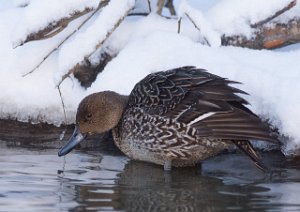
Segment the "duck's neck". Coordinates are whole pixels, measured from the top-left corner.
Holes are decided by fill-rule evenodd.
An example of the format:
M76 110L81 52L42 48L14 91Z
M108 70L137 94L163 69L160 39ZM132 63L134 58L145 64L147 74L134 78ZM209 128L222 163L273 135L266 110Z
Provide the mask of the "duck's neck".
M112 127L112 132L115 144L119 147L121 142L120 131L119 132L120 127L120 123L122 120L121 121L124 112L126 108L128 102L129 96L117 94L118 104L118 105L122 107L122 115L121 113L118 121L118 123L113 129Z
M114 125L116 126L120 121L126 108L128 102L129 96L119 94L115 92L110 91L106 91L107 95L108 97L109 95L110 103L112 108L109 109L111 109L113 108L114 113L114 117L113 119L115 123Z
M126 107L128 102L129 96L125 95L120 95L120 100L121 104L123 107L123 111L124 111Z

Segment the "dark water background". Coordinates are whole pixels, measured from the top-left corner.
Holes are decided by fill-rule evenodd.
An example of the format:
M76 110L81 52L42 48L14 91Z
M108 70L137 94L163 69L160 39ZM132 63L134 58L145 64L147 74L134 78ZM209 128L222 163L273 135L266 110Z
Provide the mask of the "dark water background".
M263 173L254 166L246 156L238 152L222 154L206 161L200 166L194 168L174 169L170 172L165 172L162 167L146 163L129 160L114 146L109 138L101 142L94 138L87 142L84 147L74 151L65 158L58 158L57 153L58 148L63 143L56 138L60 135L52 131L49 135L46 131L41 130L37 131L26 131L26 138L18 136L2 136L0 142L0 211L153 211L300 211L300 162L295 161L287 161L279 151L262 153L264 162L275 171L271 176ZM27 136L33 133L33 137ZM96 145L92 145L94 140Z

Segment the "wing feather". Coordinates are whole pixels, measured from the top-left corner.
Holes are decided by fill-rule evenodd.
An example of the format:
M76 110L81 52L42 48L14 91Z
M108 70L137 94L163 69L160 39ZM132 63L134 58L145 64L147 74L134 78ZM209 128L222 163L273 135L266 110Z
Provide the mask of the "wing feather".
M270 135L270 131L269 126L265 123L245 106L248 102L237 94L247 95L247 93L237 88L230 86L230 84L237 84L238 82L228 80L209 73L205 70L188 66L161 72L157 72L149 75L135 86L130 96L128 107L139 107L149 114L162 116L173 119L190 126L196 129L198 137L214 137L223 139L238 140L243 140L254 139L277 142L276 138ZM211 113L209 116L205 117L206 113Z

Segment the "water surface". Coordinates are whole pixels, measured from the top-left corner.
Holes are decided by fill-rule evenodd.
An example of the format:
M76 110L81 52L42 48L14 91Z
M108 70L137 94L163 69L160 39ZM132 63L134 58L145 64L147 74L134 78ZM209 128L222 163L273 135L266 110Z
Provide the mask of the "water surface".
M274 170L273 175L266 175L256 168L245 155L238 152L225 153L206 161L200 166L194 168L174 169L170 172L165 172L162 167L146 163L129 160L111 144L111 140L107 139L103 142L81 148L74 151L66 157L58 158L57 153L58 147L63 144L57 139L46 142L40 142L36 140L8 139L10 140L1 139L0 144L0 211L235 211L300 211L300 164L296 160L289 162L278 152L263 153L263 161Z

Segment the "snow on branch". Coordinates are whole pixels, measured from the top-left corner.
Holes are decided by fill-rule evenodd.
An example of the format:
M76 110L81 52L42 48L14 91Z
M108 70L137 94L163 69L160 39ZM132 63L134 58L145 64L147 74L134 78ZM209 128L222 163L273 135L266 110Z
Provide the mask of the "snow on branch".
M195 27L200 32L203 39L205 43L206 44L210 46L215 46L217 47L221 45L221 39L219 34L212 28L210 23L208 22L200 11L193 8L184 0L183 0L180 5L179 7L178 14L179 17L178 32L180 32L180 23L183 16L186 16L192 23Z
M293 1L291 0L245 0L241 1L235 0L221 0L206 13L208 19L213 25L215 29L219 31L219 32L228 36L239 35L243 35L249 38L252 36L256 29L250 26L260 25L258 24L263 23L274 16L274 14L278 14L278 11L282 10Z
M28 34L24 41L21 41L14 44L17 45L12 47L15 48L23 45L28 42L36 40L48 39L54 36L66 28L70 22L92 11L94 9L92 8L86 8L82 11L76 11L68 17L65 17L59 20L53 22L46 26L40 30L36 32L31 32L33 33Z
M250 25L254 31L251 37L242 34L230 35L222 35L222 45L229 45L245 47L255 49L272 49L300 42L300 18L296 16L286 22L272 21L277 17L281 15L297 5L297 1L295 0L289 2L284 7L284 5L273 14L266 18L254 24Z
M241 35L226 36L226 35L222 36L222 45L228 45L244 47L255 49L273 49L300 42L300 18L296 18L291 20L287 23L275 23L270 26L262 26L258 27L256 32L251 38Z
M63 30L69 22L97 8L99 1L82 0L81 1L67 0L62 1L60 0L31 0L29 5L24 8L24 14L22 18L15 27L12 34L12 41L13 47L16 47L22 45L28 41L46 38L55 34Z
M79 34L70 42L65 44L61 49L59 53L59 70L56 74L54 80L56 85L60 85L62 81L75 71L77 67L93 54L102 45L128 14L133 8L135 4L135 0L111 0L108 5L104 7L102 11L94 22L94 23L89 26L86 31Z
M37 64L32 70L22 75L24 77L32 73L40 67L48 58L53 53L57 50L71 37L85 25L99 10L103 7L107 5L108 1L109 0L102 0L99 4L96 10L93 11L91 15L90 15L80 24L78 28L73 31L64 39L53 49L44 57L42 61Z
M255 28L260 26L269 22L280 15L287 11L296 5L297 1L298 0L294 0L292 1L288 4L288 5L281 9L275 12L275 14L274 14L269 17L254 24L251 24L251 27Z

